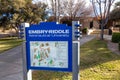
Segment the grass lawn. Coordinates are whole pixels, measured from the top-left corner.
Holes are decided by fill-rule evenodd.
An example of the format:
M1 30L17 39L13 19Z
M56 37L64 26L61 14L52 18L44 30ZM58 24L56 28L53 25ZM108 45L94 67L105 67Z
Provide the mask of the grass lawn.
M10 37L12 38L7 37L9 38L4 38L0 39L0 53L1 53L12 48L21 44L22 42L22 40L20 39Z
M81 50L80 57L80 80L120 80L120 56L115 54L116 53L113 53L107 49L107 45L105 41L102 41L94 39L94 40L91 41L81 46L80 52ZM33 74L33 80L72 80L72 75L71 73L57 72L41 71L34 71Z
M80 59L81 61L80 65L81 63L80 68L81 66L80 70L80 74L81 80L120 80L120 55L115 55L117 54L113 53L107 49L107 46L105 41L95 40L90 41L89 43L87 43L81 47L81 55Z

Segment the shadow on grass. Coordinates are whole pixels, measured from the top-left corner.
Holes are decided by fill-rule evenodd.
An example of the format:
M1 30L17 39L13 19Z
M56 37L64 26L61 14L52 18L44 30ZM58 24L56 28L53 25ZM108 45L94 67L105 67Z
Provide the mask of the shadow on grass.
M108 50L106 42L104 41L94 39L94 40L91 41L87 43L82 46L81 45L80 52L81 50L80 55L80 69L82 70L93 67L98 65L102 65L100 64L108 62L113 61L120 60L120 55L118 55L114 53L113 53L109 50Z

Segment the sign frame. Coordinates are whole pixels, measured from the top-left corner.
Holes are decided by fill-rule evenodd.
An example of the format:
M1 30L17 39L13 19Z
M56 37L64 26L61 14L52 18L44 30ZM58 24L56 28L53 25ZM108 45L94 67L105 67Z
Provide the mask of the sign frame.
M44 22L38 25L31 25L30 27L26 27L25 30L26 34L25 32L26 36L26 47L27 63L27 69L30 70L30 69L33 70L46 70L59 71L63 71L72 72L72 27L62 24L56 24L53 22ZM68 43L68 68L64 68L50 67L35 67L31 66L30 55L30 41L47 41L45 42L50 41L59 41L57 42L62 41L67 41ZM61 30L62 33L53 33L57 35L57 36L58 37L54 37L50 36L53 34L51 33L45 33L46 36L43 36L41 37L37 35L41 35L41 33L32 33L28 32L31 30ZM65 32L65 30L69 30L69 33ZM61 36L60 38L58 35L62 35ZM50 35L48 38L47 35ZM34 35L34 36L30 36L30 35ZM63 35L65 34L65 36L62 36ZM63 33L62 31L63 29ZM35 36L36 34L37 36Z

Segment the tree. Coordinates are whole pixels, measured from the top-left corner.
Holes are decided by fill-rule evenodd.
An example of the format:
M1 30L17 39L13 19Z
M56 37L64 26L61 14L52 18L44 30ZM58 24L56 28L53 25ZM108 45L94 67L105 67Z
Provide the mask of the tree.
M73 0L51 0L51 9L53 13L53 16L56 16L58 22L60 19L59 20L60 16L68 16L71 20L76 17L79 17L85 15L90 15L92 11L91 9L93 8L88 9L90 8L86 7L86 3L85 0L75 0L77 1Z
M110 19L114 21L114 26L119 27L119 31L120 31L120 2L116 2L118 3L115 3L115 7L114 8L111 12L110 15ZM119 22L118 24L115 24L115 22Z
M110 10L112 5L115 0L91 0L92 5L94 10L95 15L98 20L101 20L97 23L99 23L101 30L100 39L103 40L104 38L104 28L107 23L109 19L110 14Z
M52 14L54 17L54 21L58 21L57 18L57 12L60 11L56 9L58 9L59 1L60 0L50 0L51 7L52 13ZM59 14L59 13L58 12L58 14Z
M110 15L110 19L115 20L113 21L118 20L120 20L120 2L116 2L118 3L115 3L114 9L111 11Z
M18 28L20 25L20 23L25 22L34 23L38 23L43 20L46 15L45 8L46 10L47 5L43 3L39 2L34 4L33 5L32 0L13 0L15 1L11 0L1 0L0 3L0 21L1 25L5 30L5 26L6 28L8 24L9 25L17 31L15 32L18 32Z
M44 20L45 15L46 17L45 8L48 6L46 4L39 2L34 4L31 2L27 2L25 6L20 8L20 10L17 14L16 12L16 18L14 14L14 19L13 19L15 23L15 26L13 23L13 27L15 28L19 28L20 24L20 23L25 22L27 22L31 24L35 23L39 23L40 21ZM17 30L19 29L16 29L17 33L19 32Z
M18 0L12 1L14 0L0 0L0 26L3 27L3 32L5 29L6 28L11 25L11 20L13 20L14 15L17 11L19 8L19 7L23 7L25 5L25 1ZM22 4L22 5L21 6L21 4Z
M63 8L62 8L63 10L63 14L67 16L70 16L71 18L72 19L76 17L78 17L86 15L86 16L91 14L92 10L92 8L88 8L86 5L86 4L85 0L76 0L76 2L73 0L65 0L63 3ZM66 6L66 4L67 4L67 5Z

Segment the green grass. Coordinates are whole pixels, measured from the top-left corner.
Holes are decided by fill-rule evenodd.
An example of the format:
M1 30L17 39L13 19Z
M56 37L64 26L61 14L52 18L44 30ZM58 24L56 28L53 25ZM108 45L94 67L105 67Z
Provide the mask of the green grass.
M120 55L115 55L117 54L113 53L107 49L107 45L105 41L102 41L94 39L94 40L91 41L81 46L80 51L81 51L80 56L80 80L120 80ZM72 80L72 74L70 73L58 72L42 71L34 71L33 74L33 80Z
M120 55L115 55L117 54L113 53L107 49L107 46L105 41L95 40L90 41L89 43L87 43L81 47L81 55L80 59L81 61L80 65L81 63L80 68L80 74L81 80L120 80Z
M4 38L0 39L0 53L1 53L8 50L21 44L22 42L22 40L20 39L15 38L11 37L7 37L9 38Z

